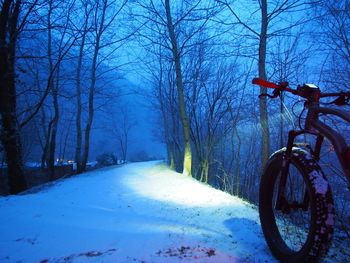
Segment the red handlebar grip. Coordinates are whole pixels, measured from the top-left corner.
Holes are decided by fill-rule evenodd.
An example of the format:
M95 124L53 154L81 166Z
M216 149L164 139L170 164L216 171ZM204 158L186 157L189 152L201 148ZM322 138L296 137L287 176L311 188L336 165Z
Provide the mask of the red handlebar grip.
M259 78L254 78L252 81L252 83L258 85L268 88L277 88L280 87L276 84L271 82L269 82L263 79Z

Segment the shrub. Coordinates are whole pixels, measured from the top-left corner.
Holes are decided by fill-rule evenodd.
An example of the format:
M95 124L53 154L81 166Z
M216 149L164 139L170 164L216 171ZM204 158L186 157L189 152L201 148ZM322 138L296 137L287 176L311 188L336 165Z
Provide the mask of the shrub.
M117 163L117 156L111 152L107 152L100 155L96 158L98 168L99 167L103 167L107 166L116 165Z

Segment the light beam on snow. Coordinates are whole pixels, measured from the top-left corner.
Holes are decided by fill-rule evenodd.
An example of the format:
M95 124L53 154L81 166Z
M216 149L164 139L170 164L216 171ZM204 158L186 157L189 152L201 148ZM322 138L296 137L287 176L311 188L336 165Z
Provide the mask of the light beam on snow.
M156 162L129 164L117 167L104 168L59 181L50 186L44 186L40 191L29 194L0 198L0 262L73 262L134 262L175 263L182 262L221 263L244 262L272 262L273 258L269 255L258 223L257 211L242 201L202 184L195 180L172 171Z
M231 197L227 194L217 190L215 190L199 182L192 178L187 177L181 174L171 171L161 164L154 166L147 171L148 176L143 178L127 177L124 179L124 183L130 188L138 194L148 198L160 201L168 202L187 207L198 207L231 206L236 204L235 199ZM237 205L239 202L237 198ZM134 171L139 173L137 170Z

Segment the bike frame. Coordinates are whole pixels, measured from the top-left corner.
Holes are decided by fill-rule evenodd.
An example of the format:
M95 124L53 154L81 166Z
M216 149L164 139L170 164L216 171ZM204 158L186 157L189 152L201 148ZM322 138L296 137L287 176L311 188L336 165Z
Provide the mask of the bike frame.
M314 149L311 153L314 158L318 160L324 137L326 137L332 144L335 150L335 152L342 167L349 184L350 186L350 149L346 143L342 135L341 135L333 129L319 120L319 114L333 115L337 116L346 121L350 124L350 115L345 112L340 110L327 107L320 107L318 101L316 102L311 102L309 106L305 123L305 129L298 131L293 130L289 132L288 138L287 151L286 150L287 157L290 157L295 138L299 135L307 133L316 136L316 143Z
M304 195L304 199L302 203L291 204L287 202L284 195L288 174L289 166L291 158L293 146L298 146L294 142L296 137L304 134L308 134L316 136L316 141L314 149L310 148L310 153L314 159L319 160L321 148L325 137L331 142L334 147L335 151L350 186L350 149L341 135L330 127L319 120L319 114L328 114L337 116L350 123L350 115L341 110L325 107L320 107L318 102L312 102L308 108L305 124L305 129L301 130L291 130L288 135L288 141L286 150L282 164L281 177L278 189L277 198L275 205L276 210L282 210L286 213L289 213L290 209L299 209L307 210L309 199L307 194Z
M310 153L314 159L319 160L321 148L325 137L331 142L335 150L337 156L350 186L350 149L341 135L333 129L319 120L319 114L334 115L350 123L350 115L343 111L327 107L320 107L318 98L317 101L310 101L309 98L305 105L308 109L305 125L305 129L301 130L291 130L288 135L288 140L287 147L282 165L280 183L279 183L277 199L274 207L278 210L282 210L286 213L289 213L290 209L307 209L309 199L307 194L305 194L303 202L299 204L289 204L286 200L284 195L293 146L298 146L294 142L296 137L303 134L308 134L316 136L316 142L313 150L310 146Z
M288 203L284 196L289 167L292 157L292 152L293 146L299 146L295 142L296 137L305 134L316 136L316 142L314 148L308 147L311 155L315 160L319 160L322 144L325 137L329 140L333 146L338 159L341 165L350 188L350 149L342 135L318 119L320 114L333 115L341 118L350 124L350 115L344 111L328 107L320 107L320 97L335 97L346 96L350 97L350 93L321 93L319 89L313 85L308 86L304 84L304 87L299 86L296 90L289 88L287 82L281 83L279 85L259 78L253 79L253 83L261 86L274 89L273 95L264 94L262 95L274 98L278 97L281 91L286 91L302 97L306 99L305 106L308 110L305 122L305 128L301 130L291 130L288 135L288 141L286 150L283 158L281 170L281 176L278 189L277 199L275 204L275 208L289 214L290 209L307 209L308 205L308 195L305 193L303 202L299 204L298 203L292 204Z

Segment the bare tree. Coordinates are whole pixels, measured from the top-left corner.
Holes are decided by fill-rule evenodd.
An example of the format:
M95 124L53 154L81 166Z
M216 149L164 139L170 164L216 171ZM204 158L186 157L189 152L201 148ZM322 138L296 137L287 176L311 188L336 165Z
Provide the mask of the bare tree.
M130 141L130 133L132 129L136 124L130 110L127 105L122 105L116 115L112 115L113 120L112 118L111 122L113 123L112 130L113 133L116 138L119 149L120 156L122 161L127 162L128 148Z
M90 75L90 81L88 104L88 117L87 122L85 127L84 142L84 147L82 157L81 171L85 171L88 159L90 146L90 136L91 128L93 123L94 111L94 100L96 88L97 74L97 70L100 63L99 58L102 48L111 48L112 43L117 45L117 48L112 49L111 53L115 52L123 41L131 35L117 39L106 39L106 34L108 34L108 30L114 23L116 18L121 12L124 8L127 2L128 1L124 0L120 3L116 1L104 0L94 0L94 11L93 18L94 22L93 41L93 51L91 68ZM112 12L108 13L110 9Z
M81 79L84 50L85 49L86 41L87 36L91 27L90 22L90 17L94 7L90 5L88 1L81 0L81 5L84 11L84 15L82 19L83 23L82 28L79 30L81 35L81 39L79 45L79 52L77 64L76 81L76 105L77 109L76 118L76 144L75 157L75 161L77 165L77 173L80 173L82 170L81 154L82 148L82 129L81 125L82 107L82 94Z
M350 3L347 1L338 1L334 2L324 1L319 2L317 8L317 12L322 14L317 20L320 26L321 32L319 32L318 39L324 46L324 53L329 53L328 64L328 68L323 71L324 74L323 81L329 83L330 88L336 86L343 89L348 89L350 80L350 39L349 35L350 25Z
M158 44L157 46L152 46L153 51L151 52L158 58L145 63L146 70L149 75L151 86L153 87L150 96L146 92L148 101L150 101L152 110L156 109L159 113L159 122L155 133L157 138L166 145L168 160L171 169L178 171L183 170L183 157L181 151L181 141L180 137L181 132L178 102L176 94L175 74L174 73L172 60L167 60L162 45Z
M178 100L179 106L184 139L184 155L183 174L191 176L192 174L191 168L192 164L192 157L190 137L190 128L186 111L186 108L184 96L184 92L182 74L181 63L181 59L180 52L178 48L178 41L175 35L175 33L169 0L165 0L165 4L167 24L168 32L170 37L171 43L171 49L175 66L176 78L176 83L178 95Z
M17 98L20 102L20 127L23 128L33 123L38 136L38 140L42 148L42 167L48 166L51 176L53 175L56 147L56 136L58 127L59 113L59 102L58 97L64 93L60 93L62 77L61 70L61 66L76 40L77 36L72 31L72 24L70 12L74 11L73 7L75 0L62 2L57 5L52 1L45 1L36 5L40 12L35 12L29 17L31 21L24 29L19 47L18 64L19 71L18 78L20 78ZM33 38L33 32L37 37ZM45 104L46 100L50 103Z
M287 81L290 83L300 83L299 79L306 79L305 72L306 65L311 53L311 47L302 47L302 40L306 38L303 37L303 32L297 32L293 34L286 34L287 36L276 37L274 43L273 52L271 55L272 60L271 65L271 77L281 82ZM289 127L293 128L295 123L293 116L287 106L287 102L285 98L283 91L280 96L279 109L280 116L279 131L279 146L275 142L275 147L281 148L285 146L287 134Z
M216 156L215 149L221 141L232 129L230 119L229 108L233 106L235 97L232 91L237 84L237 67L232 63L222 58L214 59L210 53L214 51L209 49L211 45L198 45L197 48L190 52L191 56L188 57L189 63L185 71L190 73L187 80L190 86L189 100L190 108L189 112L191 127L191 137L195 151L195 157L197 160L195 168L196 174L198 179L206 183L210 181L209 177L212 166L216 161Z
M64 3L65 4L55 2L51 0L48 3L47 25L48 55L49 72L53 72L53 76L49 81L49 83L54 110L53 117L49 122L48 135L48 160L49 176L52 180L54 177L56 146L56 141L59 118L60 118L60 113L58 96L59 92L61 76L60 75L61 61L58 59L61 58L63 53L67 52L65 49L72 46L77 37L75 36L73 32L69 32L72 28L71 12L75 1ZM53 31L54 28L61 28L58 32ZM54 61L60 61L56 64L56 69L54 69ZM58 44L56 48L52 44L57 42L58 38ZM58 11L58 14L54 15L54 11ZM54 57L54 53L57 53L57 58ZM55 25L53 21L53 20L55 20Z
M0 21L0 98L1 132L0 137L5 150L9 179L10 193L16 194L26 189L27 185L25 180L22 160L22 154L19 124L17 114L16 72L15 71L17 42L20 34L26 22L27 17L36 5L37 0L26 6L19 0L15 1L9 0L5 0L1 2Z
M171 60L174 66L175 82L176 86L178 110L181 122L183 147L183 174L192 176L192 155L189 118L186 105L183 65L183 60L188 50L196 44L197 35L205 28L210 18L214 15L216 11L211 2L199 0L192 2L185 1L180 3L177 3L166 0L158 2L150 1L143 1L139 0L138 5L144 11L133 15L139 18L144 25L144 31L141 35L144 40L151 45L158 45L162 46L163 58Z
M235 3L227 0L215 0L219 3L226 7L227 9L232 15L236 24L241 26L244 30L244 35L249 36L258 42L258 54L257 58L258 64L258 76L264 79L268 79L267 72L267 48L268 40L270 40L274 37L281 35L292 28L302 25L309 19L302 15L302 11L308 8L312 2L303 0L289 1L281 1L277 0L269 2L265 0L258 1L258 11L250 3L251 9L251 14L260 13L260 22L258 26L250 23L249 22L248 18L243 19L235 7ZM262 152L261 157L262 165L264 165L269 157L270 151L270 132L268 122L267 102L265 96L260 96L259 104L260 118L260 122L262 133ZM294 12L299 14L289 23L284 24L278 23L283 20L284 16L289 16ZM260 94L266 94L267 90L263 86L260 89Z

